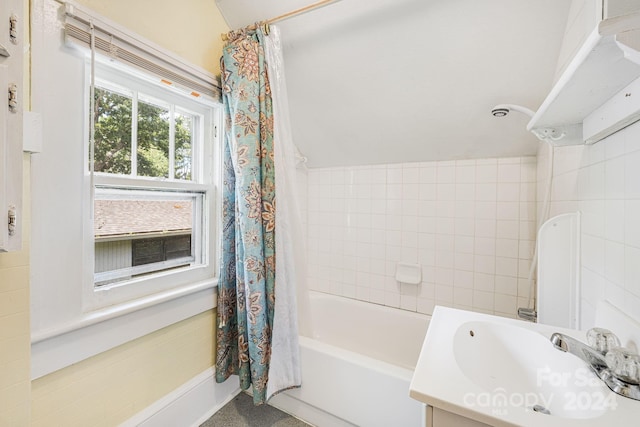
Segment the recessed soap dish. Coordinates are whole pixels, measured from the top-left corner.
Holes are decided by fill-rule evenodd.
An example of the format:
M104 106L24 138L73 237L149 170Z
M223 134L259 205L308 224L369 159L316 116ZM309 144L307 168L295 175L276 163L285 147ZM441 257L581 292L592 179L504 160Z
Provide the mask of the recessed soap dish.
M412 284L416 285L420 283L422 279L421 274L421 265L417 264L398 262L396 268L396 272L395 277L397 281L401 283Z

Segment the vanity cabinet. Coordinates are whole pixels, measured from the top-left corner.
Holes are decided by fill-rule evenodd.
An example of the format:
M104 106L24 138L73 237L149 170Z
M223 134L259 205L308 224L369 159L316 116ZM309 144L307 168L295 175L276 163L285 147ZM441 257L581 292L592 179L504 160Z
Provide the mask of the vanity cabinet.
M511 426L534 427L575 427L636 426L640 407L640 401L616 395L599 379L590 373L588 365L580 358L558 350L556 337L586 343L588 334L581 331L445 307L436 305L409 388L409 396L427 406L424 425L430 427L502 427ZM640 327L636 321L604 300L597 308L597 323L607 329L625 331L621 338L623 343L637 343ZM590 400L580 404L585 397Z
M432 406L426 405L426 427L492 427L487 424L464 417Z

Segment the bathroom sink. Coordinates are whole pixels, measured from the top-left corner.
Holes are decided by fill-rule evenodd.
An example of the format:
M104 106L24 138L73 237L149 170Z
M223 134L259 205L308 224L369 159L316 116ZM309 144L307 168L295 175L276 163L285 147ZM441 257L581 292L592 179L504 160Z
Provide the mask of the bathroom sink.
M487 321L471 321L459 326L453 338L453 351L456 363L463 374L476 385L492 395L494 409L498 410L507 403L551 416L570 418L591 418L601 416L606 410L606 404L599 405L588 404L587 395L591 401L598 396L604 401L605 397L613 398L606 386L580 359L555 349L547 337L539 333L522 327ZM479 400L468 397L467 401Z
M640 410L640 402L616 395L592 372L585 362L571 354L555 349L549 338L557 331L585 342L584 332L444 307L436 307L432 318L410 386L410 396L439 410L492 426L538 426L553 427L577 426L632 425Z

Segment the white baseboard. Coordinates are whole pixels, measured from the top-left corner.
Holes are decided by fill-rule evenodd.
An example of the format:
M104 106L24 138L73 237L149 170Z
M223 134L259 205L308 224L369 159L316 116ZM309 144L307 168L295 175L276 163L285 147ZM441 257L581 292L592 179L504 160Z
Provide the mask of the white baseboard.
M167 427L180 425L185 426L198 427L239 393L240 389L237 375L231 377L225 382L219 385L215 381L215 369L212 367L198 375L172 392L155 402L122 424L121 427Z

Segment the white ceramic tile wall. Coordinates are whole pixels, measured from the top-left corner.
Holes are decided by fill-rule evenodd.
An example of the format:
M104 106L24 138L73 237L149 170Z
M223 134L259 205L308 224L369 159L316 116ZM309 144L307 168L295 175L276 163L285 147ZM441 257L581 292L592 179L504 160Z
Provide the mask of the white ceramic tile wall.
M514 317L518 306L526 305L529 292L527 279L535 234L536 206L536 157L515 158L393 164L369 166L310 169L308 173L307 202L308 216L309 285L312 289L423 313L431 313L436 304ZM399 284L394 277L397 262L419 263L422 270L422 282L418 285Z
M636 123L602 141L590 146L555 147L554 178L552 184L551 215L578 210L582 212L581 282L582 298L581 326L586 329L594 325L595 308L599 300L606 299L640 321L640 123ZM538 158L538 200L542 200L542 193L545 186L550 155L547 146L541 146Z

